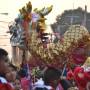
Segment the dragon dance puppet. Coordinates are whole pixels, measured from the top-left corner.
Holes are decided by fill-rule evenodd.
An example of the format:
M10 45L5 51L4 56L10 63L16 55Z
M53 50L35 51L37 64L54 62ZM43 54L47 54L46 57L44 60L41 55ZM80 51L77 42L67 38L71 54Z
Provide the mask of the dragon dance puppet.
M49 14L52 10L52 6L53 8L52 4L50 7L45 8L45 7L40 10L37 8L34 9L32 13L32 6L31 2L29 2L25 5L27 6L22 7L22 9L19 9L20 14L18 16L15 20L15 21L14 25L10 25L9 28L10 32L12 35L11 39L10 39L12 47L13 46L17 46L23 49L29 48L28 47L28 43L30 43L30 34L32 30L36 30L38 34L40 34L44 33L45 29L46 31L46 27L45 20L46 20L45 16Z

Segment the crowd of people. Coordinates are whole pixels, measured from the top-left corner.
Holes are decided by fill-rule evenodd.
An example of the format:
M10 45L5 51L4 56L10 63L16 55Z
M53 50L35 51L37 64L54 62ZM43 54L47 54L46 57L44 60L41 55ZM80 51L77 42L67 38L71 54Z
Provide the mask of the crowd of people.
M27 65L23 65L21 69L19 70L11 63L8 57L8 52L5 50L1 48L0 49L0 90L90 90L90 68L86 68L85 66L77 66L72 69L66 70L66 74L64 75L62 75L62 70L59 70L52 67L47 67L46 70L42 71L43 72L41 76L35 77L35 78L34 82L33 79L31 75L31 72L28 72L28 70Z

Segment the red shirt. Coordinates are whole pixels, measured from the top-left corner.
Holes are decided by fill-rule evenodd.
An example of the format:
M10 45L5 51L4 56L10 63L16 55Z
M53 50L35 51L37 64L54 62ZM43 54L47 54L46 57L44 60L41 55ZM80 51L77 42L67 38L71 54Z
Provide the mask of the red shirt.
M13 88L7 83L0 83L0 90L13 90Z
M13 89L10 84L9 84L5 78L1 77L0 78L0 90L13 90Z

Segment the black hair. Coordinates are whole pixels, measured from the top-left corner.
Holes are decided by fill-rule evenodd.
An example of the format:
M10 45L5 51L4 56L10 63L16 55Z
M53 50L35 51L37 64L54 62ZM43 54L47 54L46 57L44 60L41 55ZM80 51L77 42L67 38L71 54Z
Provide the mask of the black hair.
M57 69L53 67L48 67L48 68L44 73L44 81L46 85L49 85L50 83L50 81L55 80L59 80L61 75L61 72Z
M5 59L9 59L4 57L8 56L8 52L4 49L0 48L0 60L4 60L9 61Z
M49 90L46 88L42 88L36 87L35 90Z
M0 48L0 56L4 56L3 55L7 56L8 54L8 52L4 49Z
M18 73L19 76L22 77L22 78L27 76L26 70L25 69L21 69Z
M72 88L72 84L69 82L71 81L65 80L64 79L60 81L60 83L62 86L64 90L68 90L71 86Z

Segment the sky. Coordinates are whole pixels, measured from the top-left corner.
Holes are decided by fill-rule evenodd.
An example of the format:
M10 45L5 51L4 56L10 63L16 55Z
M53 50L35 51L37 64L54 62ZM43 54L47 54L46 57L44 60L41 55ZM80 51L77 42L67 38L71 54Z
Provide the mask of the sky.
M10 35L7 35L6 31L8 30L8 23L5 23L5 22L10 22L13 21L17 16L19 14L19 9L20 9L27 4L26 3L28 3L28 1L31 1L33 9L38 7L40 9L44 7L47 7L47 6L53 5L53 9L52 9L51 13L48 14L47 16L47 24L51 24L51 23L55 22L56 17L58 14L60 14L65 11L64 10L68 10L68 9L75 9L79 7L82 7L84 9L84 6L87 5L87 11L90 12L90 0L0 0L0 13L8 13L9 15L8 16L2 15L0 14L0 21L5 21L5 22L0 22L0 29L1 31L0 31L0 42L2 43L0 44L1 46L0 47L2 47L8 50L7 51L9 51L9 53L11 55L11 47L10 47L10 42L9 42L9 39L7 39L8 37L10 37ZM1 39L2 37L5 37L5 36L2 36L2 35L6 35L6 39ZM3 46L3 43L4 45L6 44L7 46ZM2 44L2 45L1 44Z
M51 13L47 16L47 23L49 23L49 24L54 22L57 15L62 13L65 9L70 9L77 8L79 6L83 8L84 10L85 3L88 7L88 11L90 11L90 0L0 0L0 12L8 12L9 13L8 17L9 19L7 20L13 20L19 13L19 11L18 10L24 6L27 5L25 4L29 2L27 1L31 1L33 8L33 9L39 7L37 8L41 8L45 6L46 7L52 5L53 5L53 9Z

